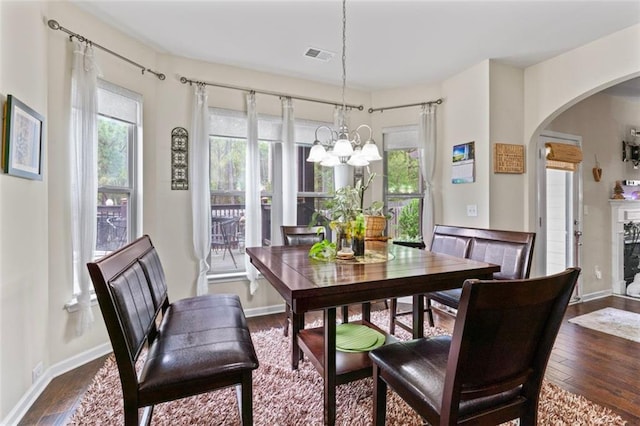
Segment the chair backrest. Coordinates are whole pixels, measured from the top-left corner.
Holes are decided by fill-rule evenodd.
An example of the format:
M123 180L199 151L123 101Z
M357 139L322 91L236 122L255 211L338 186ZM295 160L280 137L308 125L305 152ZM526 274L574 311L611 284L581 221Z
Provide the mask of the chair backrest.
M521 279L529 277L532 261L533 252L535 240L535 233L514 231L490 230L476 229L477 234L471 243L468 257L474 260L490 263L497 264L501 266L500 272L494 273L493 279Z
M468 257L469 249L472 237L468 235L465 235L460 231L468 228L462 228L439 225L435 225L431 242L430 251L464 258Z
M476 398L474 409L478 409L478 399L505 392L512 393L515 400L537 405L538 397L547 363L567 306L580 272L580 268L570 268L563 272L550 276L531 279L499 281L467 280L463 286L461 299L452 337L444 386L441 416L442 424L455 424L460 414L464 415L465 401Z
M221 229L224 236L225 242L227 244L234 246L238 243L238 234L239 218L232 218L221 224Z
M293 245L310 245L322 241L325 237L325 230L324 226L314 226L310 227L304 226L290 226L282 225L281 229L284 246Z
M512 231L463 227L440 225L436 225L434 229L431 247L431 251L447 254L500 265L502 270L494 275L494 279L520 279L529 277L535 240L535 233L529 232Z
M137 384L137 374L135 368L135 362L148 339L152 341L157 334L156 319L161 309L165 309L168 305L167 290L164 275L160 261L149 237L146 235L94 262L89 262L87 265L114 352L123 388L126 392L135 391Z

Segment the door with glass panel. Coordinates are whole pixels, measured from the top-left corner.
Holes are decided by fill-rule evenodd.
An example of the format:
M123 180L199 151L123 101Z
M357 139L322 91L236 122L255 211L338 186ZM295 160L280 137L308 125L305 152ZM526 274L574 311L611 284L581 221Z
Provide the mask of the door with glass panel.
M580 255L582 230L582 197L581 164L572 162L554 161L549 159L549 146L575 148L580 149L581 137L547 131L540 135L538 145L538 236L536 240L536 249L540 262L541 274L547 275L557 273L571 266L580 266L582 260ZM580 297L580 288L578 284L574 297Z

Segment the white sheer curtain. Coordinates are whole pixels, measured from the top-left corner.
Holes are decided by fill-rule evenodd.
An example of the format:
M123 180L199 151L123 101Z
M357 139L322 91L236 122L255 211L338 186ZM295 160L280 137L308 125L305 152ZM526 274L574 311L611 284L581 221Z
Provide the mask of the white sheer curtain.
M91 285L86 263L92 261L96 243L97 209L97 86L98 67L95 61L93 48L89 45L74 41L73 46L73 63L71 84L70 161L70 180L72 256L74 285L81 290L77 297L79 306L79 313L76 325L76 334L81 335L90 328L94 320L90 301L91 293Z
M262 245L261 237L262 233L261 228L260 181L260 165L258 139L258 122L256 109L255 94L251 93L247 95L247 139L246 160L245 183L245 210L246 214L245 231L245 239L246 247L254 247ZM258 288L257 277L257 271L250 262L249 257L245 255L245 262L246 274L250 284L250 293L254 294Z
M282 157L283 179L283 225L297 225L297 168L295 138L295 127L294 110L291 98L284 98L282 101L282 136L283 150Z
M430 244L434 225L434 202L433 180L435 171L436 159L436 105L430 104L422 107L419 117L418 135L419 153L419 160L421 172L424 182L424 192L422 218L422 225L423 239L428 248Z
M189 150L189 155L191 164L190 171L193 229L193 241L194 251L199 264L196 290L198 295L208 294L207 274L209 267L207 260L211 247L211 206L209 180L209 124L208 95L204 85L195 85L192 115L191 142Z

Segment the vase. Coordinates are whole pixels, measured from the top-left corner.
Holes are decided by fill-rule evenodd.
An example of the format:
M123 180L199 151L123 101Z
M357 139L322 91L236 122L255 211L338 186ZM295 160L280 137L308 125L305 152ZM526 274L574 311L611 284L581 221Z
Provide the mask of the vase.
M355 236L352 240L352 249L354 253L355 256L364 256L365 252L365 238L355 238Z
M345 255L352 254L352 243L348 232L340 227L337 228L336 243L336 251L341 254Z

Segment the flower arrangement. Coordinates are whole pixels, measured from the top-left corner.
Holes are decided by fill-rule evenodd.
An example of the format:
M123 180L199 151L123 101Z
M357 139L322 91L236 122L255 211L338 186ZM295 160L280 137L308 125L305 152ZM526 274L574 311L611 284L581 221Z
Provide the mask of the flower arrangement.
M384 203L380 201L375 201L368 207L364 209L364 195L377 173L370 173L367 179L359 179L354 186L346 186L336 190L331 199L327 200L322 211L313 212L311 223L315 224L319 221L323 222L338 234L338 251L343 250L343 240L350 241L354 239L360 241L361 250L354 250L362 255L364 251L364 239L368 236L367 225L367 214L382 217L384 225L389 216L384 214ZM384 230L384 226L379 230L380 234Z

